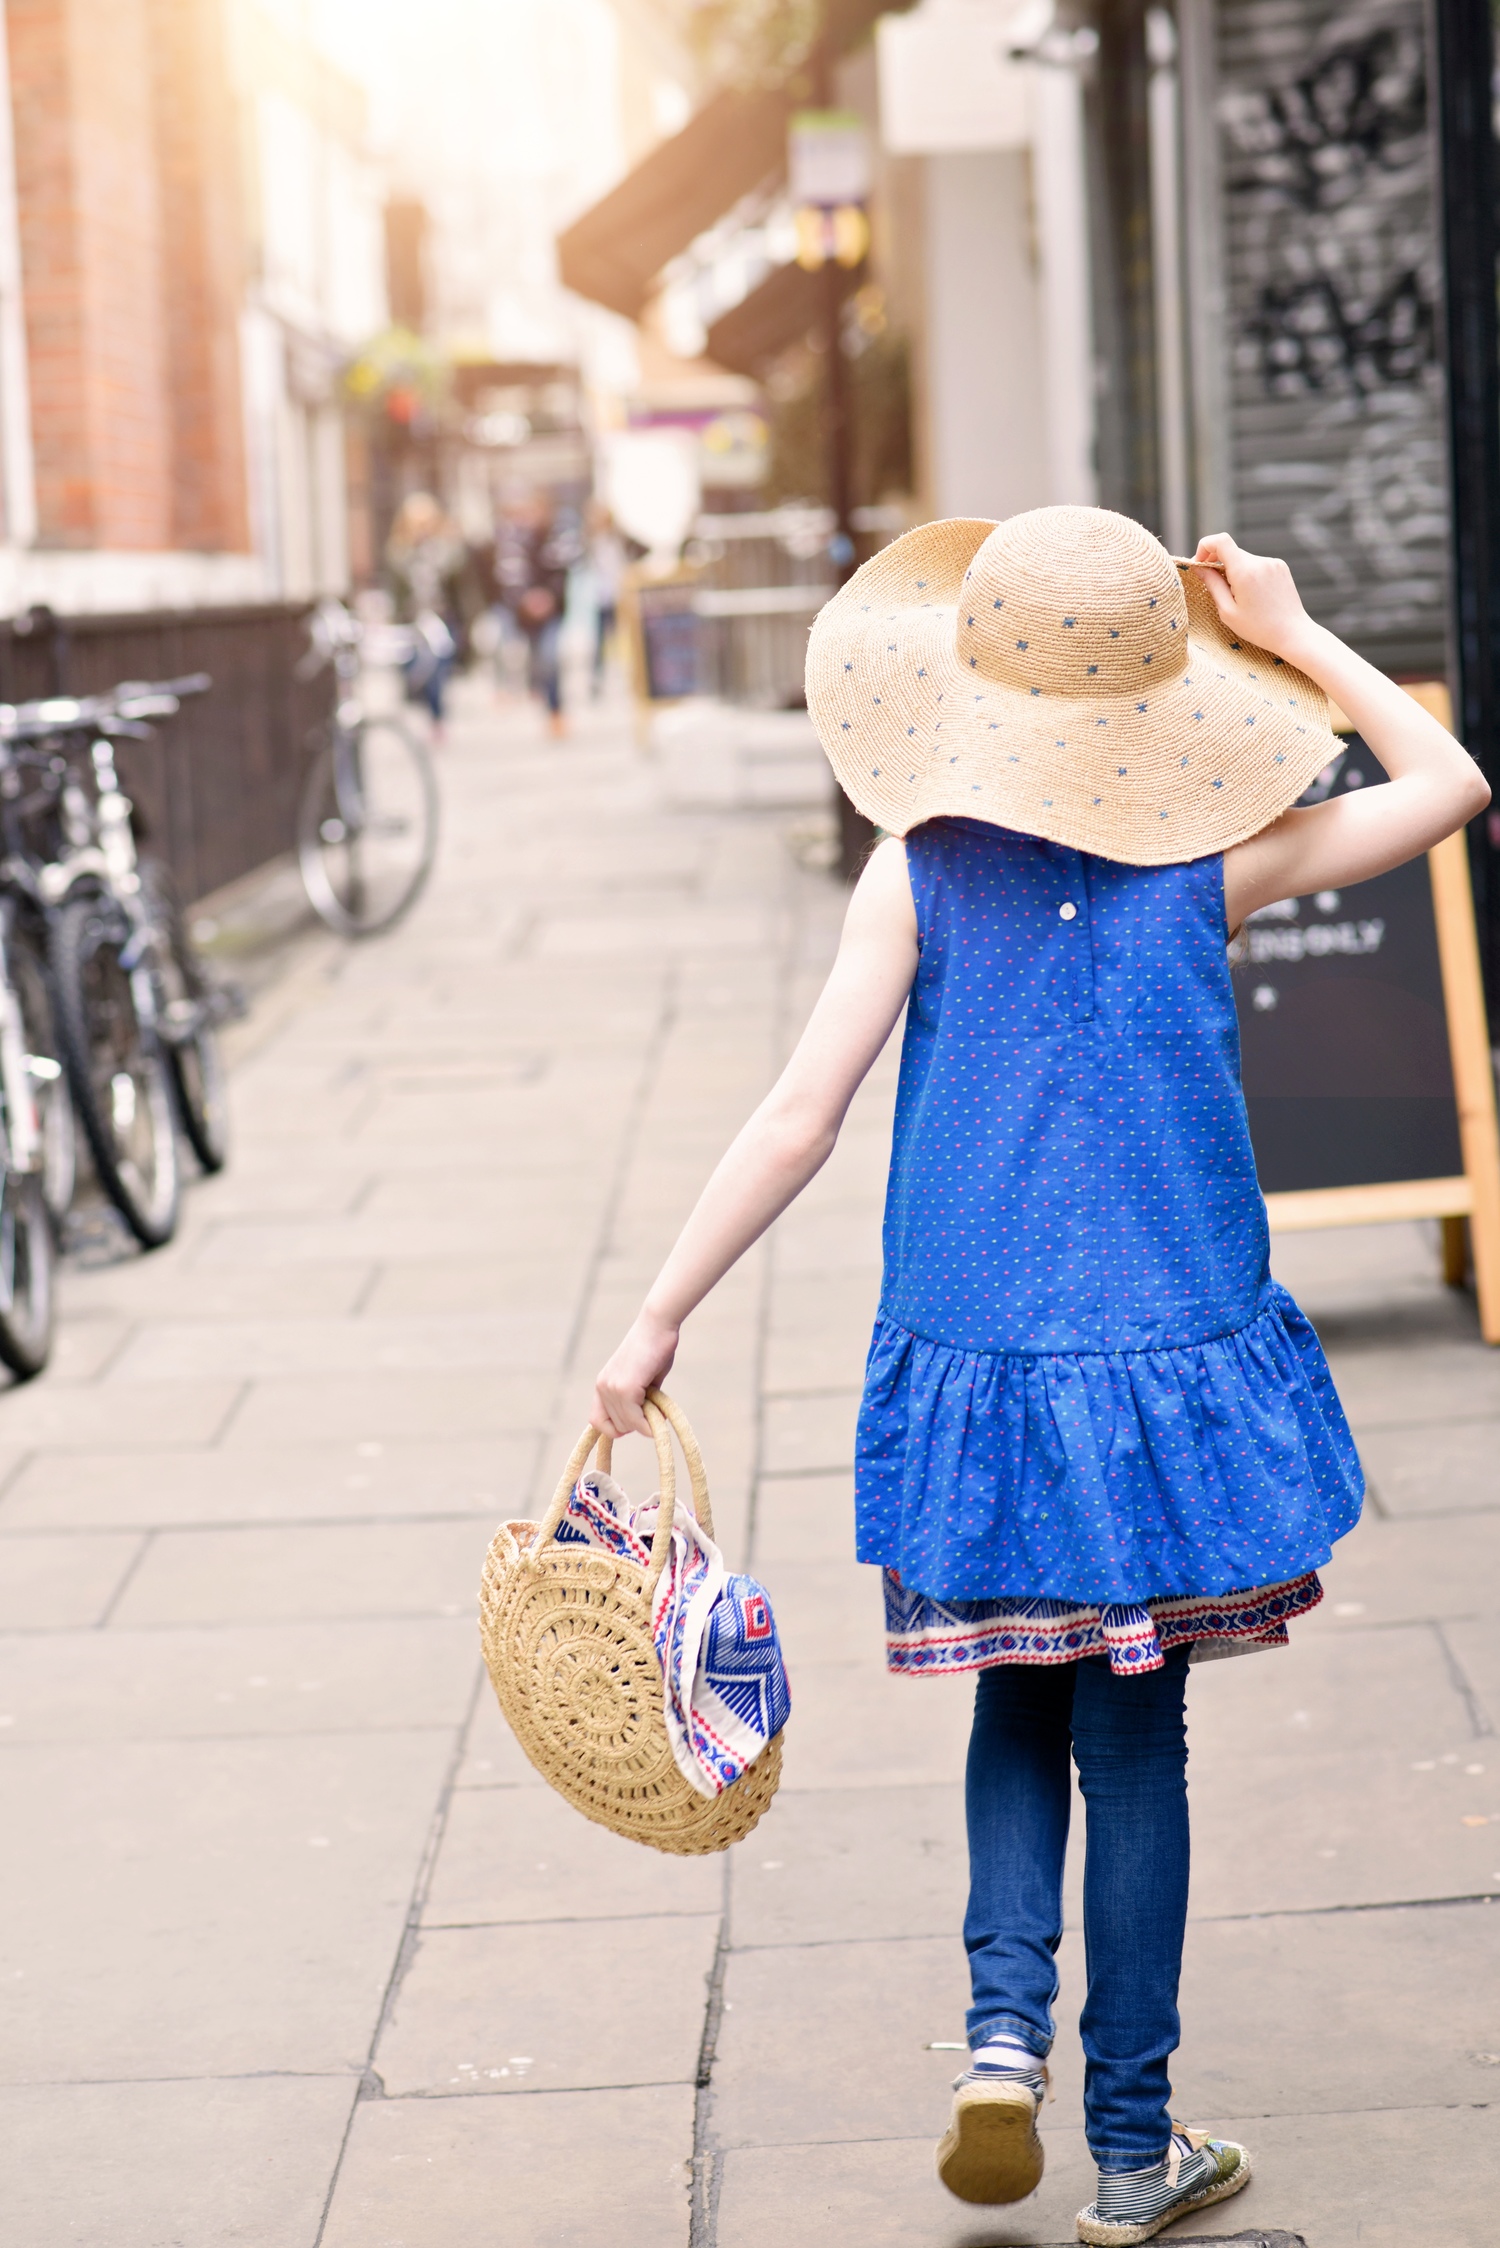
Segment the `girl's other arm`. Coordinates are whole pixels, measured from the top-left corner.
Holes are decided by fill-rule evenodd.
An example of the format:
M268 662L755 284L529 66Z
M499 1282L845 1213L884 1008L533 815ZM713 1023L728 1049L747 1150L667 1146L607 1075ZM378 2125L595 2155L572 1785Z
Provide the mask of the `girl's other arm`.
M1404 691L1306 614L1286 563L1246 553L1226 534L1201 540L1195 557L1223 622L1240 636L1303 670L1342 708L1389 776L1389 784L1288 811L1260 833L1226 852L1224 862L1226 915L1231 930L1260 907L1281 898L1358 883L1413 858L1476 816L1489 801L1489 788L1466 750Z
M644 1391L663 1380L673 1361L683 1320L814 1176L830 1155L852 1096L883 1047L905 1003L918 963L917 927L902 843L889 839L875 851L851 898L837 959L802 1037L776 1085L730 1146L707 1183L632 1326L597 1378L590 1416L595 1426L619 1436L632 1429L648 1434L642 1407Z

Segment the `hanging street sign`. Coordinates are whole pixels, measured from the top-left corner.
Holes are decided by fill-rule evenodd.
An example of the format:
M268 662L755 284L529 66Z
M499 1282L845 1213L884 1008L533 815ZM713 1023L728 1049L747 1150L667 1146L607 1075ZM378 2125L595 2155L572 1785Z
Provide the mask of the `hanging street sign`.
M832 261L853 270L868 253L870 234L865 207L872 187L872 158L869 131L857 113L833 110L795 112L788 127L788 182L795 213L798 264L812 272Z
M788 126L788 175L792 203L829 209L865 203L872 189L872 165L870 139L864 120L856 113L836 110L809 110L793 113Z

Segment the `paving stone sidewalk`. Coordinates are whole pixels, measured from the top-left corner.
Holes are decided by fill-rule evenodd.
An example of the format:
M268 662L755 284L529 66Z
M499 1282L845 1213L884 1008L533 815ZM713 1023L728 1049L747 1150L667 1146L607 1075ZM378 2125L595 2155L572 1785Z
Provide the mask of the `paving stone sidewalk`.
M886 1678L875 1575L852 1564L850 1440L873 1303L894 1054L876 1070L824 1175L695 1320L673 1382L703 1437L724 1545L771 1585L795 1690L783 1789L764 1825L727 1862L662 1860L585 1824L539 1784L507 1738L477 1664L473 1590L492 1524L542 1499L584 1414L590 1373L616 1337L713 1158L764 1088L806 1012L837 937L841 896L788 847L792 815L673 811L617 707L585 712L565 746L469 686L444 759L447 835L433 891L406 927L363 948L304 937L236 1035L234 1165L194 1190L180 1240L154 1257L100 1251L67 1274L56 1368L0 1400L0 2240L52 2248L957 2248L1066 2242L1090 2183L1079 2117L1079 1939L1068 1934L1047 2177L1034 2201L993 2215L948 2201L930 2172L963 2018L961 1774L969 1695L962 1682ZM1324 1333L1372 1476L1372 1504L1290 1651L1200 1669L1190 1688L1195 1861L1178 2112L1250 2140L1259 2173L1246 2196L1190 2227L1195 2236L1477 2248L1492 2241L1500 2070L1500 1369L1418 1227L1291 1241L1277 1263ZM645 1447L621 1447L622 1478L650 1488Z

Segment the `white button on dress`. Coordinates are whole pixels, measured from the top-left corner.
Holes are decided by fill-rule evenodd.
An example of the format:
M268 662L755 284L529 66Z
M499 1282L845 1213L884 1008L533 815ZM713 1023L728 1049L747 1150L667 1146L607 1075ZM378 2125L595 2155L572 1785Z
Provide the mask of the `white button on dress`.
M1070 921L1076 917L1077 911L1076 905L1070 901L1064 901L1059 907L1059 916L1065 921Z

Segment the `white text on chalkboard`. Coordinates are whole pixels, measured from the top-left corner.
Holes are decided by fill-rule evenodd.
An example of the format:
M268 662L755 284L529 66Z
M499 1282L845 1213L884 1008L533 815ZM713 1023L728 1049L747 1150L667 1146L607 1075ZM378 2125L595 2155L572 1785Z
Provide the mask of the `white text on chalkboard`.
M1289 962L1334 955L1364 955L1380 950L1386 927L1381 918L1361 921L1317 924L1306 927L1294 925L1253 925L1248 928L1249 959L1252 963Z

